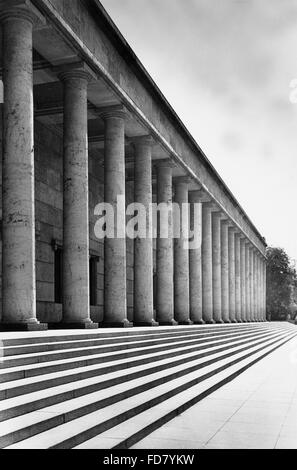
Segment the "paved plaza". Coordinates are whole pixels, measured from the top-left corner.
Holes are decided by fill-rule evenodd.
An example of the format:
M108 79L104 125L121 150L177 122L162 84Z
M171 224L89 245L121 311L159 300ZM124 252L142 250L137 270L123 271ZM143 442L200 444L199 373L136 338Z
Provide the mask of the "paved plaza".
M229 449L297 449L297 339L295 339L270 355L241 375L236 379L211 395L198 404L159 429L133 447L135 449L162 448Z

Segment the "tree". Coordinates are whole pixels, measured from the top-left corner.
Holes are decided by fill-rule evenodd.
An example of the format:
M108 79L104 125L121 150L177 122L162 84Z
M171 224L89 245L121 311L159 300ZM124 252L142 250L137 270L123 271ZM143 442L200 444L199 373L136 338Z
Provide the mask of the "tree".
M293 288L296 284L296 270L292 267L290 259L282 248L269 247L266 252L267 260L267 312L271 320L283 320L293 313L293 307L292 309L293 300L292 296Z

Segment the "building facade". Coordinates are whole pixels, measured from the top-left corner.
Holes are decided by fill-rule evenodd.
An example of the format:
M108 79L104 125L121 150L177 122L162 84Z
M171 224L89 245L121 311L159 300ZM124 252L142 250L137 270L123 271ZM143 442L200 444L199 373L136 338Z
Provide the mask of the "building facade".
M38 330L49 327L92 328L114 326L137 326L266 321L266 277L265 241L168 103L97 0L1 0L0 5L2 44L1 52L3 92L2 117L2 250L2 305L0 329ZM157 235L135 240L125 237L125 206L135 202L148 209L152 202L165 205L169 212L167 237L160 237L161 218L158 223ZM198 209L187 214L186 223L190 229L195 224L202 242L194 248L185 248L188 238L187 229L179 238L173 239L172 200L179 206L189 203ZM114 222L119 236L102 240L95 235L98 204L104 202L115 208L120 197L122 205Z

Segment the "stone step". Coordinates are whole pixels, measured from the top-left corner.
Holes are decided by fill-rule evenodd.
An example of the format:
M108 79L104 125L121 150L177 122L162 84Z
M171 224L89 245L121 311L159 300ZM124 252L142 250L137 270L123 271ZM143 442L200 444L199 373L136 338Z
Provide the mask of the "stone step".
M60 385L56 382L60 380L67 380L67 375L73 381L82 378L81 374L88 373L96 375L96 370L100 370L100 374L104 374L111 366L110 361L112 357L110 353L104 353L97 356L97 363L89 366L73 367L65 368L61 371L57 371L46 373L41 376L36 374L32 376L29 375L24 378L18 378L14 380L5 381L4 378L10 374L4 373L0 386L0 399L4 399L33 391L51 387L53 379L55 381L54 385ZM174 348L165 353L169 357L175 354L176 350L181 351L185 348L186 352L190 347L194 351L206 349L213 344L218 346L227 344L232 341L246 338L250 338L271 333L262 331L253 333L249 332L241 334L212 338L195 341L189 340L188 342L174 343ZM126 355L122 360L118 360L119 367L122 368L125 363L129 364L131 361L140 360L142 364L152 362L154 354L151 360L148 356L150 352L154 352L154 347L148 348L135 348L131 353L138 352L140 356L143 352L146 356L141 359L135 359L135 355ZM26 391L26 386L32 387ZM160 355L160 350L155 355ZM11 393L14 389L16 393ZM117 370L117 364L114 369ZM100 363L100 368L97 367ZM20 393L17 392L19 388Z
M41 409L45 406L63 401L73 398L73 389L76 388L76 395L83 395L88 393L88 386L92 387L99 382L99 387L103 389L116 383L120 383L130 381L135 378L145 376L151 373L171 368L178 365L183 365L193 360L203 359L209 356L214 356L218 357L226 352L257 341L258 344L277 335L270 332L265 335L251 337L242 339L235 338L229 341L228 344L221 345L216 342L203 347L179 348L164 356L155 353L149 356L150 366L145 368L144 365L149 363L140 358L136 360L132 358L129 363L125 361L121 361L106 363L106 367L86 368L81 368L74 379L78 380L73 384L72 375L64 377L65 372L60 373L59 377L52 377L52 388L39 387L39 392L33 391L38 383L27 384L28 389L22 395L19 390L17 395L14 390L8 395L14 395L14 398L9 398L5 399L0 402L0 421ZM60 387L58 378L64 384L70 384L70 386ZM88 379L92 378L91 384ZM104 374L103 379L99 378ZM125 371L125 374L119 373Z
M52 353L44 352L25 354L20 354L16 356L4 356L1 361L0 370L19 366L35 364L59 360L72 359L70 358L92 355L99 353L109 353L114 351L127 350L137 347L148 347L161 344L164 342L162 338L157 336L152 340L146 339L146 337L139 338L135 337L134 341L126 342L121 340L114 344L109 344L97 346L90 346L81 348L53 351ZM166 344L173 343L177 343L183 340L185 341L201 339L208 337L219 337L222 333L218 332L215 334L211 332L209 334L201 333L197 330L193 330L181 336L180 335L176 336L174 335L166 338ZM237 330L237 334L241 334L241 332ZM259 330L262 331L261 327Z
M123 337L124 338L132 336L147 335L153 334L160 335L169 333L172 334L178 334L198 329L202 332L231 328L236 329L254 326L264 326L266 323L260 323L248 323L220 325L207 325L171 326L158 327L155 333L153 333L151 328L144 327L130 328L96 329L89 333L84 330L73 332L73 330L61 331L63 330L55 330L55 335L51 337L51 330L35 332L33 336L28 337L28 333L19 333L22 337L15 338L15 333L5 333L5 337L1 339L3 347L17 346L21 346L33 344L48 343L60 343L70 341L80 341L96 339L99 337L105 339L119 337ZM33 335L32 331L29 335Z
M233 380L257 362L262 359L269 353L274 352L269 348L267 352L261 351L254 355L251 363L250 357L222 371L185 391L173 396L173 397L144 411L90 439L84 440L84 436L78 436L82 443L72 447L79 450L88 449L133 449L133 446L162 426L199 402L212 393ZM63 448L65 444L59 443L57 447ZM26 445L25 441L20 443L24 449ZM285 343L281 343L278 347Z
M101 405L96 401L93 409L85 405L87 397L76 399L76 403L69 401L53 407L44 408L41 412L31 413L23 417L5 421L6 435L2 435L0 439L1 447L14 448L72 448L90 440L110 430L114 436L113 429L123 423L127 423L130 432L128 436L119 435L118 442L114 445L122 445L123 438L130 438L133 433L133 427L129 426L129 420L139 418L140 427L137 431L137 439L144 437L147 423L141 418L141 413L149 412L158 425L162 425L167 414L172 412L173 403L179 408L188 404L189 400L197 399L197 385L204 384L205 388L204 393L211 387L215 387L223 380L227 380L244 367L251 365L255 360L280 346L294 337L296 333L282 331L279 335L274 336L261 345L250 344L251 348L238 352L232 356L224 357L220 353L215 363L206 362L205 367L201 367L201 361L191 368L186 370L181 366L175 370L170 369L170 378L162 373L153 374L148 378L142 378L132 382L130 386L134 386L134 394L128 393L126 384L121 384L97 393L95 398L101 400ZM160 411L165 410L165 417L161 413L159 419L155 412L157 405Z
M62 371L71 371L71 369L84 368L105 362L106 354L98 354L86 356L82 360L74 358L51 361L50 365L45 364L32 364L8 368L0 370L0 383L19 380L26 378L49 374L52 373ZM200 341L200 345L204 343L206 345L212 342L223 344L233 338L237 338L244 337L255 334L260 334L263 332L268 330L256 330L250 329L248 330L238 331L211 336L205 335L203 339ZM114 359L126 359L134 357L137 353L146 355L151 351L162 352L165 348L169 355L172 348L168 344L168 347L152 346L145 348L147 349L135 348L127 350L123 348L124 353L112 352L108 353L108 361L111 357ZM174 343L173 348L175 349L180 343ZM196 348L196 341L192 342L194 348ZM188 342L182 343L188 346Z
M159 341L165 338L172 338L185 337L199 333L201 337L208 335L215 335L224 331L231 331L226 328L221 331L216 329L210 330L206 330L202 331L196 328L185 332L175 332L171 333L169 332L161 334L141 334L130 336L118 336L111 338L104 338L98 337L95 339L89 339L85 340L61 342L50 343L30 344L10 347L5 347L1 349L1 357L8 357L47 352L51 351L55 351L77 349L92 347L99 345L109 345L116 344L120 341L122 343L146 341L155 339ZM230 330L235 332L239 332L237 328ZM264 328L258 327L259 330ZM250 327L246 327L247 331Z
M102 384L89 379L84 381L83 396L80 394L80 390L76 388L73 391L73 384L56 388L56 389L67 391L74 394L70 400L60 402L60 404L48 406L43 408L38 412L34 412L15 418L10 419L1 424L6 430L10 428L10 432L0 438L0 442L1 446L12 438L14 442L29 436L33 433L39 433L41 429L45 430L59 425L67 420L76 418L85 414L89 414L91 410L97 409L114 404L128 397L142 393L149 389L155 388L163 384L167 384L179 377L186 383L188 375L195 372L199 375L205 367L215 369L213 364L222 362L229 363L230 357L243 356L248 349L247 356L251 354L253 350L258 347L256 342L252 342L250 345L235 351L230 352L225 355L219 354L210 360L195 360L189 367L185 368L184 365L178 366L169 370L150 374L148 377L140 377L131 381L130 388L120 380L114 386L111 382L109 387L102 389ZM280 340L278 338L288 336L288 331L283 333L274 335L272 339L268 339L265 344ZM94 396L91 397L92 401L91 404L85 405L87 399L90 394L97 392L94 404ZM63 393L59 397L64 399ZM117 374L112 378L116 380ZM265 347L260 344L260 348ZM108 379L112 379L111 374Z

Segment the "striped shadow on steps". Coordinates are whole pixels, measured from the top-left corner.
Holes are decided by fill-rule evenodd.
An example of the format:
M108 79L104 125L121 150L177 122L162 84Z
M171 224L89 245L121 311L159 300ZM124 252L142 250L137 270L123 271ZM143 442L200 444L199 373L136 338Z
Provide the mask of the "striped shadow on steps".
M140 363L146 356L130 358L132 363L127 371L122 367L120 376L117 370L113 373L111 357L102 379L102 369L95 378L72 381L63 385L25 394L0 402L10 410L6 420L1 423L0 442L2 448L90 448L129 447L181 412L194 404L212 391L230 380L267 354L295 336L297 331L293 325L283 327L267 324L252 324L247 327L237 326L237 335L228 335L231 329L222 328L219 337L202 338L209 343L201 343L201 336L194 345L192 339L188 349L175 343L170 355L152 353L152 349L144 348L151 357L151 361L144 364ZM44 393L43 403L39 401L39 411L30 411L30 403L36 401L40 393ZM60 395L61 399L52 404L46 400ZM72 398L63 399L63 393L72 392ZM11 382L12 389L18 381ZM245 335L237 336L244 331ZM1 407L4 414L6 409ZM84 396L80 394L83 389ZM64 391L60 388L67 387ZM189 332L193 333L193 327Z
M232 368L238 370L246 361L248 368L252 363L253 358L280 345L295 335L296 330L273 325L265 324L251 324L248 329L237 326L237 337L227 335L231 329L222 328L218 340L217 335L206 338L209 344L201 344L201 337L193 344L193 339L189 339L191 346L190 353L184 346L178 349L176 342L172 351L174 363L167 354L166 359L155 353L155 360L150 369L138 363L130 368L130 374L123 374L120 378L117 372L105 372L105 381L97 377L18 396L1 402L4 406L10 409L11 417L1 423L0 440L1 448L64 448L93 445L96 449L104 444L106 434L113 435L122 434L121 426L130 432L129 439L140 426L137 440L152 418L158 423L163 419L160 411L171 406L170 413L175 413L179 406L184 406L188 401L187 396L194 393L194 400L199 394L199 388L206 389L213 386L232 374ZM39 411L28 412L33 401L43 392L43 400L60 398L53 406L46 401L39 403ZM63 393L73 392L72 398L64 400L62 388L66 387ZM230 342L226 345L225 341L226 336ZM245 330L246 336L239 336ZM252 329L255 335L249 335ZM107 353L108 358L113 353ZM120 445L121 440L115 444ZM144 347L147 352L152 352ZM37 367L33 362L32 367ZM95 439L96 443L90 444Z
M57 386L42 393L29 393L17 399L8 399L0 402L0 419L1 421L43 408L50 405L63 402L81 396L86 395L92 392L105 389L111 386L134 380L134 379L179 366L210 356L215 356L210 362L215 362L224 356L220 355L225 351L229 351L240 346L250 343L251 339L255 340L259 338L258 344L264 342L271 333L261 334L263 335L256 334L252 339L250 335L246 335L244 339L238 338L233 338L226 341L208 343L207 345L200 346L197 352L197 346L186 348L181 348L174 350L169 354L162 355L158 354L149 354L150 357L145 359L152 363L152 367L146 368L143 367L146 362L143 358L139 360L132 360L129 364L122 361L117 361L124 365L120 369L130 368L130 373L126 372L125 376L117 373L119 365L114 366L112 362L101 370L98 366L95 370L91 369L92 375L99 376L104 372L105 376L103 381L96 378L92 381L83 379L83 374L89 372L83 372L78 374L81 380L76 384L75 394L73 396L73 388L71 377L65 377L65 381L70 382L70 386L62 387ZM209 361L201 362L201 367L205 367ZM97 403L92 403L93 408L96 408ZM34 383L35 388L39 384ZM182 370L180 373L187 373ZM230 356L230 351L226 356Z

